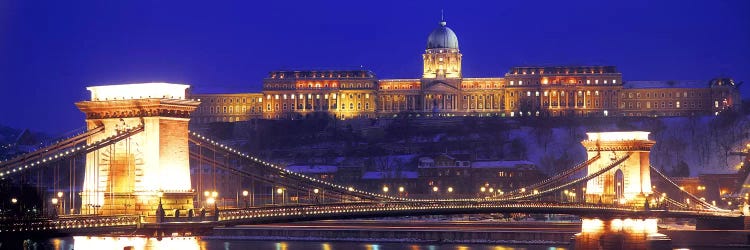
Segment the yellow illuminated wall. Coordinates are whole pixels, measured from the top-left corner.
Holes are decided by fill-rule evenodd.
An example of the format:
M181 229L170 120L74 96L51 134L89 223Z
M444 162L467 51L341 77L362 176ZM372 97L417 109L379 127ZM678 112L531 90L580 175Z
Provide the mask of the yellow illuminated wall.
M586 148L589 160L601 153L600 158L588 166L588 175L607 167L628 154L632 155L619 165L599 176L588 181L586 187L587 200L591 202L600 202L609 203L616 202L625 203L642 202L643 197L652 193L651 189L649 159L650 149L655 142L648 140L649 132L638 131L614 132L587 133L588 137L583 143ZM622 172L622 179L617 178L617 172ZM622 190L621 197L617 197L618 189Z
M184 99L187 85L154 83L89 87L93 100L75 103L87 116L86 122L89 130L104 125L104 131L89 138L87 143L91 144L142 126L143 131L118 142L87 154L81 209L83 213L114 214L128 213L153 214L158 203L158 194L163 192L165 208L187 209L192 208L191 180L189 167L188 130L189 115L198 106L199 102ZM143 94L137 91L142 88Z

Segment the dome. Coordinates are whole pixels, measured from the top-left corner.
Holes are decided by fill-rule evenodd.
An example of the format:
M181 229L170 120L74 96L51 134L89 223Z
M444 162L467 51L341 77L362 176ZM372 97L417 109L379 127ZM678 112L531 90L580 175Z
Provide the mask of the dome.
M429 35L427 45L427 49L447 48L454 49L458 49L458 40L456 35L450 28L446 27L446 22L441 20L440 26L432 31Z

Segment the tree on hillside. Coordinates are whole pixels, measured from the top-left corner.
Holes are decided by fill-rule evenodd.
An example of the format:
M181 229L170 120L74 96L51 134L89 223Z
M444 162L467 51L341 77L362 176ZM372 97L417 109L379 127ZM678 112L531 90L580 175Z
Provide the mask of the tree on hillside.
M690 177L690 169L688 164L684 161L680 161L678 164L673 167L671 174L672 177Z
M505 154L509 157L514 160L523 160L527 159L527 150L526 146L520 138L516 138L512 140L511 139L509 146L508 154Z

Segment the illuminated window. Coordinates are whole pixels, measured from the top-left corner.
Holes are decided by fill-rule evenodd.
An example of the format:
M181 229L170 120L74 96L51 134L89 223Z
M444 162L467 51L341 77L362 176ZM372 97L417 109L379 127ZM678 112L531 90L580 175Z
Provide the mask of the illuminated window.
M366 99L369 99L370 96L369 93L366 93L365 96Z
M586 84L590 84L592 82L590 80L586 80Z
M279 99L279 95L277 93L275 96L276 101L277 100Z
M531 92L529 91L527 91L527 96L530 97L531 96Z
M547 97L548 95L548 91L544 91L544 96Z
M680 103L678 100L676 103L676 108L680 108Z
M522 85L523 83L523 81L519 81L519 83L517 84Z
M719 106L719 102L717 101L715 101L715 105L714 105L717 109Z
M604 80L604 84L607 84L609 82L606 80Z
M617 83L617 80L612 80L612 83L615 84Z
M540 94L539 91L536 91L535 94L536 97L539 97Z
M514 85L514 81L510 81L510 85Z
M287 99L287 95L285 93L283 96L284 101L285 100Z
M598 84L599 82L599 80L597 78L595 81L595 84Z

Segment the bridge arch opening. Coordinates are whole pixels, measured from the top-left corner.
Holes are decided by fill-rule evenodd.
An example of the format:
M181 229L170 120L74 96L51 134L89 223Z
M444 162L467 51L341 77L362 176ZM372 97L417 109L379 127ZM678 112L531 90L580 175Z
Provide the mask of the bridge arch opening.
M617 169L617 170L614 175L614 183L613 181L615 197L616 201L621 202L623 202L624 194L624 177L623 172L621 169Z

